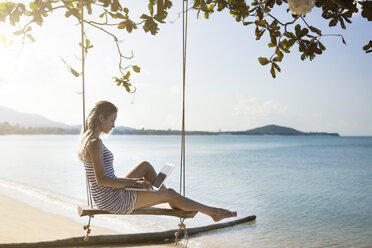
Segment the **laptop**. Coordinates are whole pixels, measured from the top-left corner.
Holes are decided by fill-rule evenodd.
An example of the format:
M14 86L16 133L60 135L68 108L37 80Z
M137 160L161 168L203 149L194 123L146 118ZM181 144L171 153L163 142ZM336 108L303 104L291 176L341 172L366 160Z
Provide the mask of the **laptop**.
M153 185L153 189L149 189L137 188L126 188L126 190L143 191L149 191L151 192L158 191L164 183L173 170L175 166L174 164L169 163L165 163L160 171L152 184Z

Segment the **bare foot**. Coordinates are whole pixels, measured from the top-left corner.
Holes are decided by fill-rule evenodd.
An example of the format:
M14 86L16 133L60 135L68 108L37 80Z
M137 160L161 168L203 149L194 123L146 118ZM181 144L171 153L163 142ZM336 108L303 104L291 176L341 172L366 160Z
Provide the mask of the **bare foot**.
M235 217L237 216L237 212L235 211L230 211L225 209L219 208L218 210L217 208L216 214L212 215L211 216L214 221L217 222L225 218Z

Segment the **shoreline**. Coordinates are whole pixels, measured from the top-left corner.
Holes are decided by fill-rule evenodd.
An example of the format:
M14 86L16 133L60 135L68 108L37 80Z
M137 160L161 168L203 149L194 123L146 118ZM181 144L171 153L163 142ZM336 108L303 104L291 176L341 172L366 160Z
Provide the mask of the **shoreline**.
M51 241L76 237L80 237L83 239L86 233L82 224L63 216L43 211L37 208L26 204L7 196L0 194L0 246L13 245L24 243L29 243L47 241ZM92 230L94 230L91 235L106 235L121 234L110 229L92 225ZM137 244L135 245L120 245L116 247L146 247L150 248L169 247L173 244Z
M0 244L7 243L37 242L42 241L47 241L72 237L84 237L85 233L82 224L74 221L66 217L46 212L9 197L0 194ZM118 234L114 231L103 227L94 226L94 234L97 235Z

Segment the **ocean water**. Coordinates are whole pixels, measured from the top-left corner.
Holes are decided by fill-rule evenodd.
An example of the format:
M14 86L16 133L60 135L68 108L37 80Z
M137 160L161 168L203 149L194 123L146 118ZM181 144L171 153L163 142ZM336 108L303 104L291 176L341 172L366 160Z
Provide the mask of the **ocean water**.
M238 211L239 218L251 215L257 215L256 222L197 236L191 237L188 247L372 247L372 137L358 137L252 136L186 136L186 195L205 204ZM77 159L78 136L61 136L47 135L33 136L0 136L0 192L49 212L60 214L82 223L88 220L77 216L76 205L86 203L85 180L83 166ZM117 176L123 176L135 165L144 160L151 162L158 171L164 162L172 162L179 166L180 156L180 136L103 136L103 142L115 155L114 165ZM178 220L172 217L144 216L96 216L92 223L124 233L161 231L177 228ZM199 213L195 218L185 222L189 228L213 223L209 217ZM168 187L179 189L179 171L177 167L166 183Z

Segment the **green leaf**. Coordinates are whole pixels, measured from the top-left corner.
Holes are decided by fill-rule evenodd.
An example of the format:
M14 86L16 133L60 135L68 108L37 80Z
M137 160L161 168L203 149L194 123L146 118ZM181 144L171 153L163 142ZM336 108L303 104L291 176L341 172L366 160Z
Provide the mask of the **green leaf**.
M154 12L153 8L153 4L151 3L149 3L148 6L148 8L150 12L151 16L153 16L153 12Z
M145 32L149 32L150 31L152 35L156 35L157 31L158 33L159 27L158 29L158 24L154 22L154 20L150 17L151 18L146 20L144 26L143 24L143 28Z
M7 44L7 37L4 35L0 35L0 39L4 45L5 47Z
M108 12L108 13L112 18L117 19L117 18L116 14L112 13L113 12Z
M262 27L266 27L267 23L267 21L265 20L256 20L255 23L256 25Z
M344 22L342 18L339 19L342 29L346 29L345 23Z
M260 64L263 65L265 65L269 63L270 62L267 58L263 57L259 57L258 59Z
M126 19L128 18L120 13L116 13L116 16L121 19Z
M276 78L275 70L274 65L273 63L270 70L270 71L273 78Z
M144 19L149 20L147 19L152 19L152 17L145 14L142 14L140 18L140 19Z
M128 93L130 93L131 92L130 88L131 84L125 81L121 82L123 83L123 85Z
M1 11L5 11L6 7L6 6L5 2L1 2L0 5L0 9Z
M300 24L298 24L295 26L295 30L296 36L300 36L301 31L301 27Z
M126 29L128 33L131 33L134 28L132 21L127 20Z
M370 40L368 44L364 46L363 45L363 50L365 50L365 51L369 49L370 48L372 48L372 40Z
M136 65L132 66L133 70L137 73L139 73L141 69L141 68Z
M277 43L277 38L272 34L274 33L270 32L270 35L271 43L273 43L276 47Z
M123 79L128 80L129 79L131 75L130 71L127 71L126 75L123 77Z
M281 72L281 68L275 63L273 63L273 64L275 68L278 72Z
M312 26L310 26L310 30L313 32L319 34L317 35L322 35L321 30L318 29Z
M119 24L117 28L120 29L124 29L126 26L127 21L124 21L120 23Z
M119 78L115 77L114 76L115 81L117 84L117 86L119 86L123 83L122 82Z
M326 50L326 48L319 40L319 48L322 50Z
M35 42L35 40L31 34L27 34L27 37L32 41L30 42Z
M301 37L305 36L308 32L309 30L307 28L303 28L305 29L302 29L300 35Z
M281 51L277 48L275 52L278 56L281 60L282 59L284 55Z
M259 31L257 35L256 33L256 40L260 40L260 39L266 30L267 29L262 29L260 30Z
M278 49L276 49L275 53L278 55L279 61L283 61L282 60L284 56L284 54Z
M36 2L30 2L29 6L32 11L36 11L38 8L36 4L34 3Z
M288 42L288 48L292 47L295 43L297 41L294 39L289 39Z
M14 32L13 33L13 34L19 36L17 35L21 35L25 33L21 30L19 30Z
M332 27L332 26L336 26L336 25L338 21L338 20L339 19L335 18L333 19L329 22L329 26Z
M77 71L70 67L70 70L72 74L76 77L79 77L80 75Z
M290 53L290 50L286 48L281 48L282 51L286 53Z
M243 22L243 25L247 26L248 25L255 23L253 22Z

